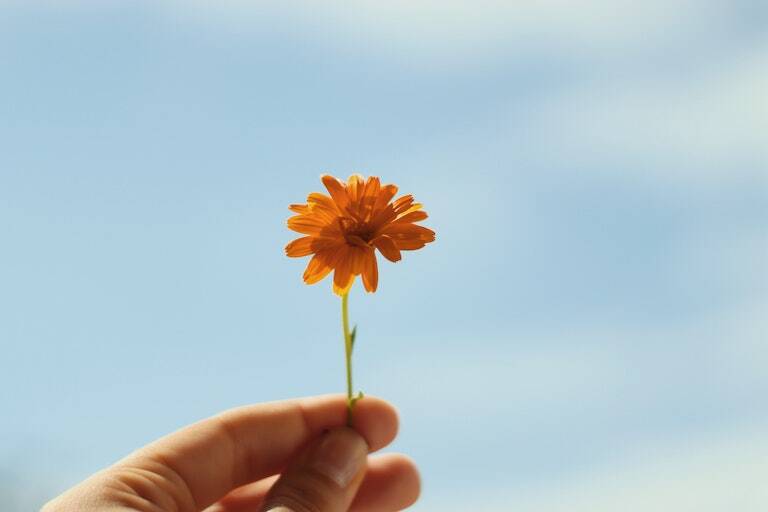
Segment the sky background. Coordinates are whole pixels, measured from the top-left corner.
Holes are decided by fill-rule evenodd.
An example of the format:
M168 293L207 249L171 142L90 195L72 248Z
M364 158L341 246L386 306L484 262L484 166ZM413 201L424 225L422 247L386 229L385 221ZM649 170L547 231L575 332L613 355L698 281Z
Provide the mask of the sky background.
M0 500L8 512L29 511L88 475L171 430L236 405L344 390L339 302L327 281L309 288L300 281L305 261L285 258L287 206L320 189L319 174L377 174L423 202L438 241L394 264L382 263L379 292L367 296L356 286L350 301L352 321L359 323L354 372L359 389L391 400L401 410L401 435L392 448L416 458L424 481L418 511L513 510L520 512L759 511L768 506L768 3L755 1L442 1L336 2L285 1L29 2L0 0Z

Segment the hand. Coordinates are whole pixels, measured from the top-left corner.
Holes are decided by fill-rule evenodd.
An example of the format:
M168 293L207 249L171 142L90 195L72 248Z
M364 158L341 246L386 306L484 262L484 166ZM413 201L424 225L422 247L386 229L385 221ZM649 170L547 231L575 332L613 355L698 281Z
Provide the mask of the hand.
M414 464L404 455L390 454L369 457L368 453L379 449L392 442L397 430L397 416L393 407L380 399L368 396L357 403L355 410L355 430L344 427L346 416L345 397L334 395L261 404L234 409L192 425L152 443L83 482L47 504L41 512L166 512L219 512L272 511L289 512L396 511L410 506L419 495L419 477Z

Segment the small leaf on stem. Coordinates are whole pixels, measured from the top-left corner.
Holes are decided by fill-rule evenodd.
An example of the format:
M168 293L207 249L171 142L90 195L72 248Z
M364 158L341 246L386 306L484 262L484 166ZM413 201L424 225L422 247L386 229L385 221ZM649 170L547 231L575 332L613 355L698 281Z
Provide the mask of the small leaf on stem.
M354 407L356 403L364 397L364 395L362 391L359 391L357 395L352 398L350 403L351 407Z
M354 347L356 336L356 332L357 326L355 325L352 330L350 334L350 345L351 349L354 349Z

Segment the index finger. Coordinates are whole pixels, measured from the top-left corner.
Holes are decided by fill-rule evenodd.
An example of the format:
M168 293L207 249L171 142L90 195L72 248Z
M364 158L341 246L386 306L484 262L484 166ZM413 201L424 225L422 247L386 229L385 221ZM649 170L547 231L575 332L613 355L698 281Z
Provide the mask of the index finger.
M158 440L117 464L144 468L159 464L176 476L174 485L187 489L174 489L174 493L183 492L189 494L197 509L204 508L221 498L234 488L280 472L292 457L308 442L326 429L344 425L346 421L346 398L341 395L322 396L240 407L199 422ZM395 409L389 403L377 398L367 396L356 404L354 417L356 429L366 440L372 452L391 442L396 435L398 423Z

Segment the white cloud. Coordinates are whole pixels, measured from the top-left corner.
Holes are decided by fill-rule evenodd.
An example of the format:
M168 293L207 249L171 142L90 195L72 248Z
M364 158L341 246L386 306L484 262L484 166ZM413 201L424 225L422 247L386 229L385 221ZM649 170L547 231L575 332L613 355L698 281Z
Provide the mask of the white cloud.
M768 232L764 226L764 218L757 217L750 219L755 227L722 225L715 219L708 220L699 230L690 232L678 242L676 251L672 255L675 278L681 285L691 289L708 290L716 296L722 297L735 296L755 300L768 297Z
M624 172L628 166L670 181L717 183L738 180L768 180L768 145L764 136L768 131L768 47L759 47L714 66L696 68L687 74L661 75L657 74L635 75L627 79L605 80L541 101L543 109L533 115L532 127L540 137L551 139L563 158L581 163L599 161L602 167L615 163L615 172Z
M677 39L689 33L703 33L727 18L728 3L681 0L636 2L632 0L620 0L608 3L597 0L574 2L566 0L548 0L533 2L512 2L501 0L427 0L416 2L401 0L382 2L372 0L316 2L301 0L251 2L247 0L191 1L167 0L168 13L174 16L190 17L211 26L234 32L257 32L265 27L280 25L285 29L319 37L322 43L350 45L351 49L377 50L387 54L395 52L399 58L432 60L473 59L484 53L502 48L513 53L525 53L534 50L563 50L570 54L577 50L617 55L621 52L651 44L658 48L671 39Z
M653 510L672 510L679 512L758 511L768 506L768 487L765 480L768 473L768 428L737 429L710 436L689 437L662 444L657 443L635 447L610 464L558 481L536 486L503 489L495 488L477 490L468 494L465 490L445 503L424 508L449 512L463 510L514 510L518 512L645 512Z
M676 328L661 326L643 329L634 324L615 328L571 329L561 327L549 332L545 326L537 332L522 333L511 329L508 339L454 341L414 339L407 357L374 352L372 348L360 362L359 373L375 386L380 385L404 410L416 411L430 429L433 422L442 421L445 411L462 410L460 414L484 419L493 430L522 432L551 431L570 439L578 431L589 437L592 443L608 450L625 435L639 439L666 431L671 437L687 429L709 429L713 424L732 425L765 417L766 410L750 404L768 390L768 346L766 342L768 303L764 295ZM682 406L687 414L702 415L702 425L679 424L675 416ZM371 346L386 346L386 338L370 340ZM712 414L721 410L725 415L718 420ZM563 423L569 425L569 431L561 431ZM429 409L419 405L429 402Z
M475 420L440 427L454 435L475 424L498 425L506 437L491 462L489 485L476 476L468 479L460 493L427 494L419 510L514 510L520 512L643 512L654 509L692 512L753 511L768 506L768 424L759 400L768 388L765 368L768 363L768 346L765 342L768 303L762 298L678 329L659 328L640 331L634 326L611 331L586 331L534 336L514 333L506 343L482 343L472 355L451 353L447 342L439 354L415 352L398 365L386 361L387 379L404 388L393 393L405 411L416 410L432 430L444 415L430 416L431 411L454 411ZM525 442L548 448L535 432L559 437L552 443L565 447L559 468L543 474L537 466L544 459L549 465L557 454L519 452ZM682 416L694 411L722 411L721 420L679 425L678 407ZM519 476L526 464L532 464L536 476L526 478ZM503 458L513 460L511 474L505 477ZM577 445L590 446L595 456L585 455ZM472 468L480 467L477 461L465 461ZM568 442L575 444L573 454L567 448ZM413 378L426 371L427 379ZM499 435L495 429L485 435Z
M387 381L387 392L397 396L400 404L404 399L418 402L427 397L434 407L421 414L441 413L461 403L467 414L499 415L507 411L535 409L537 413L528 418L529 422L547 421L570 414L585 404L578 402L585 397L594 402L611 403L618 398L614 386L626 379L621 354L614 350L607 350L579 335L577 340L572 338L570 346L554 348L541 338L527 338L524 345L514 345L508 341L487 340L472 354L467 354L466 343L456 350L456 343L445 343L446 347L440 350L438 366L432 363L436 356L431 352L412 351L405 361L400 360L381 363L388 371L381 377ZM376 369L360 369L366 376ZM531 348L540 344L550 348ZM417 348L424 340L412 343ZM429 368L429 374L424 374L424 368Z
M715 348L714 355L720 363L718 367L721 373L716 377L722 382L734 382L750 396L756 396L768 388L768 380L765 369L768 368L768 298L764 295L762 299L738 308L734 313L723 317L720 321L713 322L712 330L718 337L719 342Z

